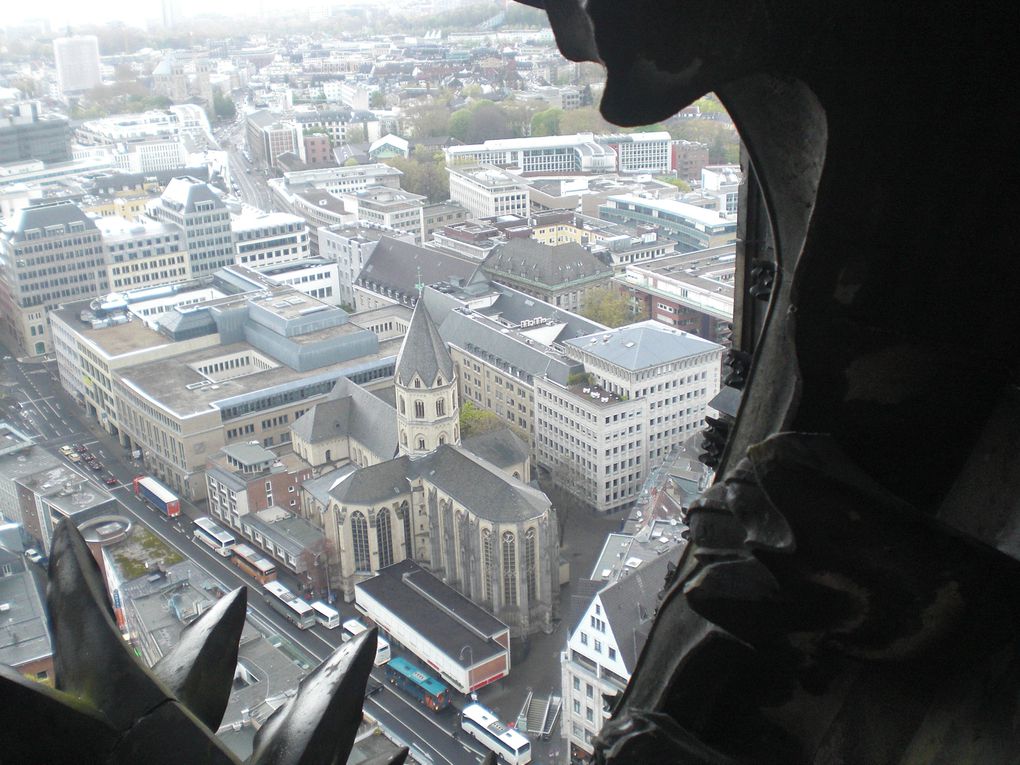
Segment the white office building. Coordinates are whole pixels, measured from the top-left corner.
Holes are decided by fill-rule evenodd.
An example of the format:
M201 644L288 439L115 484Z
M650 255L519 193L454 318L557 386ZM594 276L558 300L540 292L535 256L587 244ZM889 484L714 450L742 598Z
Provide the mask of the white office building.
M703 428L708 404L720 388L722 346L651 320L567 340L562 347L567 356L582 364L587 375L565 385L547 378L535 378L535 439L538 464L551 472L554 482L603 513L619 509L635 500L650 469L661 462L673 448Z
M277 284L290 285L302 293L318 299L327 304L335 306L341 306L339 275L339 268L336 262L322 257L310 258L278 263L266 266L254 266L259 273Z
M358 222L395 229L402 234L413 236L416 243L422 243L424 235L424 209L426 197L406 191L385 186L372 186L358 192L339 195L345 208L354 214Z
M475 165L453 166L448 168L450 181L450 196L452 200L460 203L469 211L472 217L482 218L509 215L528 216L529 212L528 187L521 179L490 164L479 164Z
M258 270L268 266L309 258L309 239L305 219L288 213L275 212L254 214L245 212L239 215L231 215L231 221L237 263Z
M610 135L594 135L590 133L490 140L477 144L448 147L445 151L447 164L453 166L466 163L490 164L530 174L584 173L589 174L614 173L641 173L664 174L671 170L671 138L667 132L657 132Z

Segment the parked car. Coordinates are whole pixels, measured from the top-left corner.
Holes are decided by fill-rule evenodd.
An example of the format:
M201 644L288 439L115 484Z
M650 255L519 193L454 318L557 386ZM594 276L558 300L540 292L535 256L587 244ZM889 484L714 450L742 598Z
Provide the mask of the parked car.
M39 551L34 548L30 548L25 550L25 556L29 561L33 563L40 564L46 559Z

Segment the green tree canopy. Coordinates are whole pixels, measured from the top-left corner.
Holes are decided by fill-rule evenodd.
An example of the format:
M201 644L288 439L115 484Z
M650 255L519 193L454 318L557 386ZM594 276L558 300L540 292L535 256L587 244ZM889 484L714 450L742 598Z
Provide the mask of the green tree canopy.
M585 306L581 313L585 317L610 327L618 327L630 323L633 318L628 299L625 294L609 287L605 287L590 291L585 300Z
M416 137L441 136L448 135L448 121L450 117L448 101L448 96L442 93L437 93L427 101L411 105L403 111L403 127L407 134Z
M503 420L493 412L478 407L469 401L464 401L460 409L459 421L462 439L499 429L505 426Z
M399 156L386 159L384 163L402 171L404 175L401 179L401 187L409 192L426 196L430 202L440 202L449 199L449 176L441 153L437 155L420 158L416 155L411 158L406 158Z
M473 119L470 111L466 109L459 109L451 114L448 121L447 133L452 137L464 142L468 142L468 135L471 129Z
M533 114L531 121L531 134L534 136L547 136L559 134L560 128L560 120L564 113L563 110L556 108L550 108Z

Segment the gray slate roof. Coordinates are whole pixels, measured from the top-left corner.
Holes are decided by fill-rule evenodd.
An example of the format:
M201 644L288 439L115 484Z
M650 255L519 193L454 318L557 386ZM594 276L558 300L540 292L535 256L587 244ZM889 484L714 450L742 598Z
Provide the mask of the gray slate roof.
M425 386L430 387L434 384L438 375L442 375L445 384L453 380L454 372L453 361L445 344L425 305L425 300L420 300L416 305L409 325L398 354L395 371L395 377L398 384L409 386L415 375L419 376Z
M526 280L533 283L555 288L563 285L600 278L609 279L613 274L613 269L575 243L568 243L555 246L546 245L529 238L512 238L505 244L498 247L487 257L483 266L486 272L497 278L502 275L509 278Z
M405 456L359 469L330 490L330 495L339 502L365 505L392 500L410 490L409 480L420 478L440 489L479 517L496 523L525 521L540 516L549 510L551 503L544 493L510 477L490 463L455 446L443 445L431 454L413 460Z
M416 297L419 269L423 284L445 283L455 280L467 281L478 267L478 263L435 250L385 236L380 240L357 278L358 283L375 284L384 289L389 289L401 296Z
M184 213L195 213L197 203L208 201L214 202L214 207L220 209L225 207L221 198L205 183L190 177L174 177L167 185L160 199L182 206Z
M631 673L634 669L638 657L646 640L658 603L658 596L664 587L668 566L676 563L679 558L680 550L671 550L638 567L630 574L600 591L599 596L607 620L615 637L622 661Z
M528 459L530 451L528 445L508 428L501 428L463 440L461 445L463 449L501 468L508 468L513 465L518 464Z
M393 408L383 400L346 378L340 378L334 386L327 399L316 404L293 423L292 432L307 443L319 443L341 437L350 437L358 441L379 458L385 460L396 454L397 448L396 414Z
M722 346L688 333L674 329L653 320L649 320L610 330L568 340L567 344L629 370L638 370L715 350L721 350Z
M479 517L494 522L515 522L533 519L547 512L552 504L544 493L510 477L494 466L456 446L442 445L434 452L410 463L411 469L424 480L436 486Z
M316 478L308 479L302 483L301 490L308 493L324 509L328 504L331 490L339 481L357 471L357 466L349 463Z
M41 204L22 209L14 219L12 227L13 240L20 242L25 240L25 232L34 229L42 229L53 226L65 226L73 222L82 223L86 231L95 231L97 227L94 221L89 217L75 204L71 202L61 202L57 203Z
M330 495L341 503L347 503L367 505L390 500L409 492L408 476L410 459L405 455L395 459L362 468L354 472L330 490Z
M547 353L538 346L527 344L524 339L513 333L504 333L503 328L491 320L467 315L458 311L450 311L442 325L441 334L450 343L473 353L485 356L516 369L522 370L533 377L547 377L565 386L571 372L579 370L582 366L574 360Z

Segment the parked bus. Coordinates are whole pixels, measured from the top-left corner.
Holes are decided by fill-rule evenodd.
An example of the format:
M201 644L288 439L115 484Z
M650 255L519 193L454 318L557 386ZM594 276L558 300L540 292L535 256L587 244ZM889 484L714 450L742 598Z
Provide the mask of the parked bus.
M180 500L172 491L155 479L147 476L138 476L133 479L134 492L144 503L168 517L177 517L180 513Z
M315 613L307 602L294 595L284 586L280 582L272 581L263 586L268 595L270 605L300 629L308 629L315 624Z
M194 538L208 546L222 557L231 557L232 549L236 542L234 535L224 529L208 517L200 517L195 520Z
M309 604L315 613L316 621L321 625L329 629L337 628L340 624L340 616L339 612L321 601L316 601Z
M276 580L277 576L276 565L261 553L246 544L234 544L231 562L242 571L256 580L263 585Z
M492 712L479 704L474 703L465 707L461 715L461 728L477 740L484 746L498 755L502 760L511 765L525 765L531 762L531 745L528 739L518 731L501 723Z
M440 711L450 705L450 693L448 688L438 680L426 673L410 662L400 657L395 657L385 667L386 676L389 682L415 698L421 704L434 711Z
M367 627L359 621L355 619L344 621L342 639L345 642L367 631ZM377 649L375 661L375 666L381 666L390 661L391 655L390 645L383 637L377 636Z

